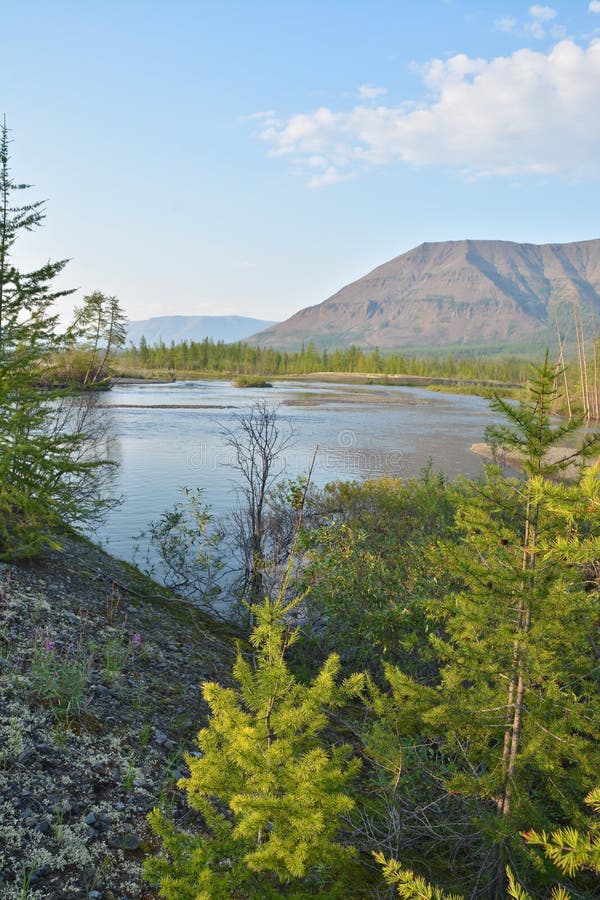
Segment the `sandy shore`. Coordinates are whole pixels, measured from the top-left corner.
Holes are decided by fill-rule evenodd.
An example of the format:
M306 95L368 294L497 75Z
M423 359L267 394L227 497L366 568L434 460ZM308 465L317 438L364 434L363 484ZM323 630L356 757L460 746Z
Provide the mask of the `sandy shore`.
M500 450L495 454L490 445L486 443L476 443L470 446L471 451L486 459L497 462L502 466L506 466L517 471L522 471L523 455L517 451L508 451ZM546 463L553 464L568 459L574 459L560 475L567 480L574 480L578 474L581 461L575 448L569 447L554 447L549 450L546 456Z

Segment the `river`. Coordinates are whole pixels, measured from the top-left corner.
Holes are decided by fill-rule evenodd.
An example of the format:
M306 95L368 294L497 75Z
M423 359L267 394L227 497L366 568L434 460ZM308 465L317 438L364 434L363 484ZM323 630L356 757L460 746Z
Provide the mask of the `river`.
M497 420L485 398L437 393L421 388L291 381L275 381L271 389L238 388L225 381L206 380L160 384L119 384L99 400L108 417L109 455L119 463L115 489L122 501L93 536L110 552L131 562L135 557L135 536L181 497L182 488L202 487L205 499L216 514L227 513L234 503L235 470L231 466L231 451L225 447L222 429L234 427L236 417L258 399L278 407L283 429L293 428L295 437L281 464L290 478L306 472L316 451L313 479L317 487L335 479L362 479L386 474L406 478L417 476L430 457L435 470L443 470L451 479L460 474L476 477L481 471L481 460L468 448L482 439L486 426Z

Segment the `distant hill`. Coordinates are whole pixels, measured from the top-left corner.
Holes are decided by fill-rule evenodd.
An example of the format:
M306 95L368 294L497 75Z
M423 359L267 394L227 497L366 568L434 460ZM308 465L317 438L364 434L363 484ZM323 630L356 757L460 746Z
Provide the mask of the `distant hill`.
M258 331L274 324L272 321L240 316L190 316L176 315L155 317L144 320L137 320L128 322L127 343L131 342L137 346L143 335L149 345L159 344L161 338L167 346L173 341L177 343L186 340L201 341L208 337L215 341L235 342L246 338Z
M600 239L572 243L539 245L490 240L465 240L423 244L387 262L319 304L305 308L288 319L250 338L259 345L293 349L311 340L320 349L354 345L387 349L472 348L512 350L530 350L545 345L556 346L555 313L563 331L573 335L572 304L580 302L585 322L600 321Z

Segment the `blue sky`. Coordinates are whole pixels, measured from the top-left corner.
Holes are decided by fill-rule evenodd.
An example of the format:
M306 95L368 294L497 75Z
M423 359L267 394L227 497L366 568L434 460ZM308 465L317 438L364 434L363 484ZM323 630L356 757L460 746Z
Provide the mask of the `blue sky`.
M343 0L213 2L174 0L0 0L3 49L0 58L0 106L11 130L14 175L35 185L31 198L48 198L46 227L21 241L20 259L24 266L50 258L72 258L62 281L84 294L98 289L118 296L132 320L162 314L238 314L277 319L320 301L370 269L424 241L477 237L544 243L600 238L600 0L528 4L512 0L391 2Z

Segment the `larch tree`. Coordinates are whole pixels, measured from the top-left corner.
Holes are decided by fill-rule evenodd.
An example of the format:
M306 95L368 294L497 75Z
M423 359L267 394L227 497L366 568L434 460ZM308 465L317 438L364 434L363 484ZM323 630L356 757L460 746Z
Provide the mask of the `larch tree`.
M99 291L95 291L83 298L83 304L75 309L74 320L66 335L67 340L82 357L78 367L77 379L83 387L94 389L108 384L112 373L111 367L117 353L124 346L127 332L126 318L116 297L106 295Z
M251 660L240 652L233 671L235 687L226 687L206 682L202 691L210 709L209 722L198 734L199 754L186 757L191 774L179 783L187 792L189 805L202 814L206 828L200 835L180 831L157 809L149 816L154 830L162 838L163 852L149 861L146 875L160 886L160 895L171 900L211 900L234 897L262 899L281 896L347 898L352 881L354 852L337 838L344 820L355 804L348 789L360 763L350 758L350 747L341 744L328 749L323 734L328 724L327 711L339 704L342 695L336 681L340 660L331 655L310 685L302 685L288 669L284 655L296 636L285 623L298 600L285 604L280 598L253 608L255 624L250 640L255 655Z
M518 883L540 889L552 880L552 872L542 873L518 835L523 828L545 829L552 823L577 826L585 821L581 799L594 785L600 766L597 635L600 606L597 583L590 583L590 567L600 551L600 482L595 469L581 469L598 446L598 435L585 435L570 452L561 445L579 426L575 420L557 426L550 418L557 372L547 361L535 369L527 401L515 405L499 399L493 405L508 421L488 433L494 445L519 451L524 478L506 478L498 467L488 466L484 481L463 491L457 505L457 524L463 539L447 548L446 563L462 583L462 589L430 604L431 642L439 662L438 682L408 689L406 676L397 678L396 705L404 718L410 705L419 720L412 729L435 747L440 779L451 796L480 805L470 822L462 822L467 834L471 828L480 859L462 858L460 885L468 881L469 865L477 887L471 895L505 899L508 888L506 868L510 864ZM581 470L574 482L564 483L553 480L574 463Z
M66 264L66 260L48 262L34 271L22 272L14 262L14 248L20 234L40 227L44 219L44 202L18 203L18 198L28 185L17 183L11 175L8 130L5 121L0 129L0 558L33 556L42 545L53 541L57 529L66 522L77 523L99 516L109 501L99 499L99 487L107 472L107 465L91 453L86 426L91 424L89 409L66 391L55 388L57 359L64 348L64 339L59 332L58 315L53 311L54 303L72 291L55 289L52 284Z

